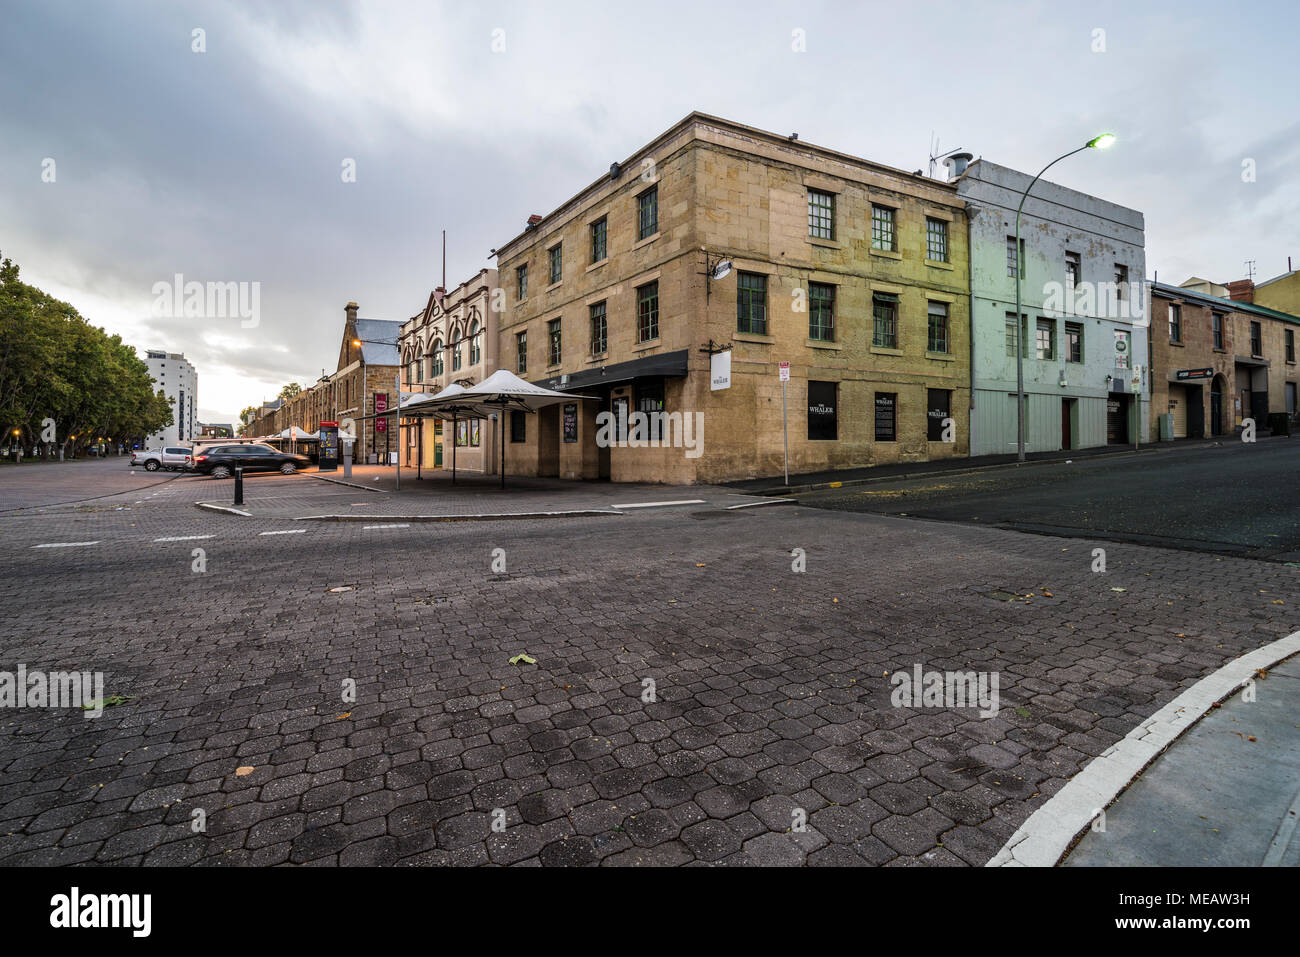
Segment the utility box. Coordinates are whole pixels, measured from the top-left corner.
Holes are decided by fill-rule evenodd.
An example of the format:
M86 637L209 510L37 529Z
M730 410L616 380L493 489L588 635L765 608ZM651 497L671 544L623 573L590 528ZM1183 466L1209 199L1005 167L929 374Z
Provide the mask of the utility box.
M1173 413L1166 413L1158 415L1158 432L1160 441L1171 441L1174 437Z

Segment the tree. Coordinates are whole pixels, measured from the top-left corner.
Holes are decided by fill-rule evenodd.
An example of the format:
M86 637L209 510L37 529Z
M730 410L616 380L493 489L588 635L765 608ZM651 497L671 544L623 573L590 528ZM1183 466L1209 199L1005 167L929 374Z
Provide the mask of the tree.
M245 427L249 426L256 419L259 410L257 406L250 406L241 411L240 416L240 422Z
M102 439L125 442L159 430L172 422L171 404L155 386L146 364L118 337L90 324L72 306L20 281L18 267L7 259L0 263L0 423L9 437L18 429L20 444L31 446L40 443L52 451L55 444L71 451Z
M281 389L279 393L279 398L287 400L299 395L302 391L301 385L296 382L290 382Z

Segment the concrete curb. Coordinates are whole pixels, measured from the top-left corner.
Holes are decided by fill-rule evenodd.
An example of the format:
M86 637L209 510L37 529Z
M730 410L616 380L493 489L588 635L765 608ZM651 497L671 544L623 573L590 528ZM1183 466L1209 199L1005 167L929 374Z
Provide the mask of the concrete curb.
M726 510L733 510L746 509L764 506L795 505L800 503L793 499L774 498L770 498L761 501L736 504L737 505L726 506Z
M315 473L298 473L314 479L370 492L383 493L385 489L360 484L335 478L322 476Z
M378 522L457 522L562 518L605 516L621 516L623 512L587 509L581 510L510 513L476 513L457 515L372 515L332 514L296 517L292 521Z
M225 506L206 503L195 503L196 507L203 509L242 516L243 517L252 517L252 513L240 510L230 506Z
M1233 660L1187 689L1091 762L1024 822L986 866L990 867L1015 866L1050 867L1057 865L1075 840L1090 825L1098 810L1108 807L1129 784L1172 743L1206 714L1215 704L1235 694L1256 671L1270 667L1300 651L1300 630Z

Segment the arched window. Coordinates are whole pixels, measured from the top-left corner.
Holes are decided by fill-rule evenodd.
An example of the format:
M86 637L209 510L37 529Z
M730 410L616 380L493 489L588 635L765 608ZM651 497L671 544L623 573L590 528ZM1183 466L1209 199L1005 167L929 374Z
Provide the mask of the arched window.
M473 321L469 328L469 362L471 366L476 365L481 361L481 335L478 321Z
M452 351L452 370L457 371L461 369L462 365L462 358L461 337L462 327L458 324L452 326L449 345Z
M435 339L431 350L432 376L438 377L444 374L443 345L441 339Z

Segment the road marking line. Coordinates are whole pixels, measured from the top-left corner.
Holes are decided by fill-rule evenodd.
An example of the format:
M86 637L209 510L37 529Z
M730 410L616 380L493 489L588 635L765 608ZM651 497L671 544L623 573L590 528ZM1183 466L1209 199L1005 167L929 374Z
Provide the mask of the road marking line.
M409 524L385 524L383 525L375 525L363 526L363 530L398 528L409 528Z
M725 507L728 510L747 509L756 507L791 504L798 504L797 500L784 498L776 498L759 501L743 503Z
M209 539L216 536L210 535L197 535L187 536L167 537L157 538L152 541L157 542L170 542Z
M698 499L691 499L689 500L681 500L637 503L615 504L610 507L621 509L648 508L683 505L700 504L704 504L704 500Z
M305 533L307 529L294 529L292 530L286 530L266 531L258 534L262 536L292 534L298 534Z
M98 540L94 541L78 542L51 543L34 545L33 548L48 548L71 547L87 546L92 545L99 544Z

